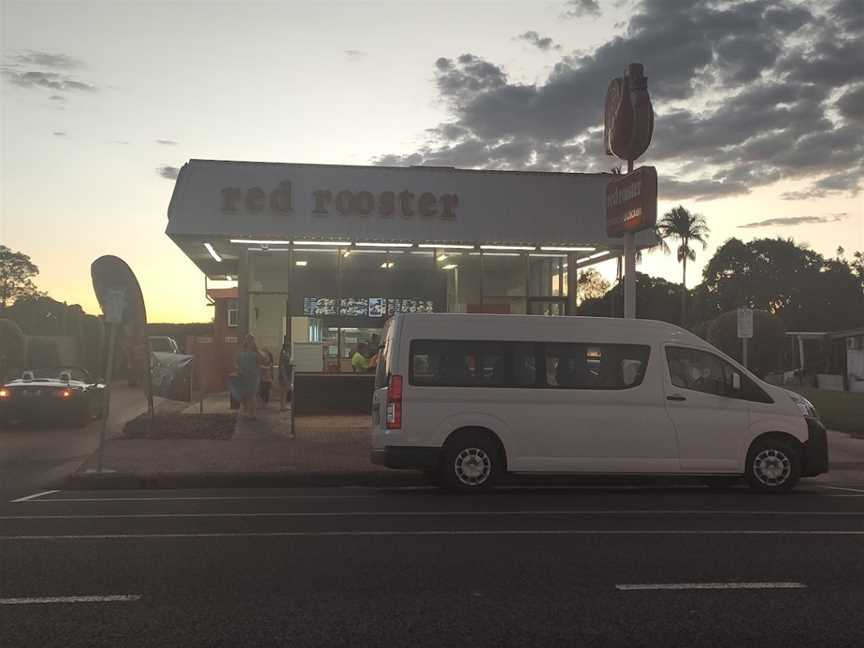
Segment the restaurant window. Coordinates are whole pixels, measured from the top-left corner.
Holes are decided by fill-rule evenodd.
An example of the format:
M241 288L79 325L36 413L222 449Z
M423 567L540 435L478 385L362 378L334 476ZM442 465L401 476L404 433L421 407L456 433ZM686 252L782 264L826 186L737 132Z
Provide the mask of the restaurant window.
M233 328L239 326L239 315L238 300L232 299L227 302L226 306L227 322L227 326Z
M416 340L411 342L410 353L411 358L409 380L412 385L427 386L470 387L534 387L537 376L534 347L533 343L487 341Z

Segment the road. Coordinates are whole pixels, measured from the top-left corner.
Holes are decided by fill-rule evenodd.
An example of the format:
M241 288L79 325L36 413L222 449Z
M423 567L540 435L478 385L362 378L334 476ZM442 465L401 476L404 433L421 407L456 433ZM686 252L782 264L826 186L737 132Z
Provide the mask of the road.
M38 488L52 484L74 472L82 462L98 448L101 421L94 421L85 428L81 428L26 424L18 424L8 427L0 427L0 493ZM141 390L117 384L113 388L109 427L116 431L118 425L144 410L144 396Z
M743 489L719 493L699 487L641 488L616 487L504 488L485 496L452 496L428 488L235 489L231 490L57 491L0 504L0 643L6 648L29 646L623 646L864 646L864 476L856 482L809 481L789 496L757 495Z

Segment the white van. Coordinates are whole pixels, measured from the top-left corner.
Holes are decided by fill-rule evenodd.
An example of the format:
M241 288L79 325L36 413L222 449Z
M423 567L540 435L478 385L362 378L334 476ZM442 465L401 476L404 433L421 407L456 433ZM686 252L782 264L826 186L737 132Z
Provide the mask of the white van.
M755 490L784 491L791 489L799 478L828 471L827 435L812 405L801 396L764 382L704 340L676 326L659 321L604 318L469 314L400 314L390 322L381 351L373 399L372 462L389 467L422 469L436 482L453 489L472 491L489 487L504 472L686 476L704 477L709 484L723 485L744 478Z

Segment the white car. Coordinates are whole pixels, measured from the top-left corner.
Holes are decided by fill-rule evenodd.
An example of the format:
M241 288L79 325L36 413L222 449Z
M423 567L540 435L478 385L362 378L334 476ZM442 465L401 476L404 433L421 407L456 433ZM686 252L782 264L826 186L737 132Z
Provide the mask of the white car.
M504 472L699 477L713 484L728 484L743 477L755 490L787 491L801 478L828 471L827 435L812 405L799 395L763 381L704 340L679 327L659 321L604 318L469 314L400 314L391 321L384 338L373 399L372 462L389 467L421 469L446 487L466 491L486 489Z

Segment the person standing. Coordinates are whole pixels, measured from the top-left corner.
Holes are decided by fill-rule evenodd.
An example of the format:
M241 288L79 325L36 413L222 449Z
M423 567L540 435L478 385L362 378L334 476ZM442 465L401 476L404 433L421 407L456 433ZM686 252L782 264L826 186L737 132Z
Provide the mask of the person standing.
M261 367L260 379L259 394L265 408L269 403L273 380L273 371L274 359L273 355L268 349L263 352L264 361Z
M280 389L280 411L286 411L286 403L291 395L293 366L291 362L291 348L289 340L287 336L285 336L282 347L280 351L278 363L278 377Z
M366 344L361 342L357 347L352 357L351 362L354 373L362 373L367 371L369 367L369 361L366 354L367 354L368 348Z
M245 412L251 418L255 419L260 376L260 367L261 359L254 336L249 333L244 339L243 346L237 357L236 364L238 371L237 394Z

